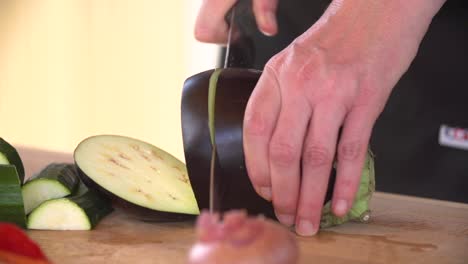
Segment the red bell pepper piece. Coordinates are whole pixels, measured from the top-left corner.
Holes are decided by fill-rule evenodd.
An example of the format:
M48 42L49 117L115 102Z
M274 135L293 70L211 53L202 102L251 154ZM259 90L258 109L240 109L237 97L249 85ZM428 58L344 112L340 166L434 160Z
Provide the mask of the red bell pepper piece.
M7 258L11 258L11 255L19 255L17 259L21 259L21 256L29 258L35 260L40 260L45 261L42 263L48 263L47 258L42 251L39 246L28 237L24 231L15 225L7 223L0 223L0 260L2 260L2 254L4 259Z

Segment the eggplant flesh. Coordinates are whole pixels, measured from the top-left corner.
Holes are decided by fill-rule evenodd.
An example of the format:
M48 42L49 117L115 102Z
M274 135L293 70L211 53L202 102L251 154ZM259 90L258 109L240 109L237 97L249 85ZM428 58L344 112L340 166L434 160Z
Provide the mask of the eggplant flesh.
M271 202L265 200L256 193L250 181L245 164L242 133L244 112L249 98L261 75L261 71L233 68L228 68L222 70L217 80L216 89L214 132L217 149L217 156L215 170L215 206L216 211L225 212L232 209L246 209L249 214L256 215L261 214L271 218L276 219ZM182 128L186 163L189 176L200 210L209 209L209 182L211 154L212 146L210 140L210 133L208 116L209 110L208 92L210 78L214 71L210 70L195 75L185 81L182 98ZM331 172L325 203L331 200L336 173L334 168Z
M91 189L97 190L112 200L114 205L123 209L138 219L145 221L175 221L195 218L199 213L198 206L191 187L184 164L169 154L147 143L131 138L113 135L99 135L83 140L75 150L74 157L78 172L83 182Z

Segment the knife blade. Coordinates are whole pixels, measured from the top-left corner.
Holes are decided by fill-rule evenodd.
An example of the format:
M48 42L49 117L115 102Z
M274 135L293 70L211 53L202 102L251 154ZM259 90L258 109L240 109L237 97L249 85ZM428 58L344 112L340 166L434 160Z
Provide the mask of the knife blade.
M214 139L214 135L212 135L212 149L211 153L210 172L209 200L209 212L212 213L215 211L214 198L215 200L215 178L216 170L215 172L217 150L216 143ZM226 49L223 68L229 67L229 63L230 49L232 38L234 23L236 5L234 5L230 12L230 16L228 19L228 27L229 25L228 33L228 37L226 45Z
M228 37L227 41L225 57L224 64L224 68L230 67L229 66L229 62L230 48L232 40L232 37L234 25L234 19L235 15L236 5L234 5L231 11L231 14L229 20L228 27L229 25L228 33Z

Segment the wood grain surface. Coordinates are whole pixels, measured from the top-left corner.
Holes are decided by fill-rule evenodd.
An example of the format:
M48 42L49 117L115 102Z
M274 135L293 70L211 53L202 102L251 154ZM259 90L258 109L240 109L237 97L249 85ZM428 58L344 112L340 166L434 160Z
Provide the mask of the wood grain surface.
M468 263L468 204L463 204L381 193L376 193L372 203L372 217L370 223L348 223L341 226L322 230L317 236L308 238L297 237L301 251L300 263L417 263ZM185 263L187 253L194 239L193 222L173 223L146 223L134 219L118 210L104 219L93 231L28 231L29 236L38 243L54 263L130 263L181 264ZM34 174L50 162L72 161L71 155L47 152L33 149L21 148L20 153L24 161L27 175Z

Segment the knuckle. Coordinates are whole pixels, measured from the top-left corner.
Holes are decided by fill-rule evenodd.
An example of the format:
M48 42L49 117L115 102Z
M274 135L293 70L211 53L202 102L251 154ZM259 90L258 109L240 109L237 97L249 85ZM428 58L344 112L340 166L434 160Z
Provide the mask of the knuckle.
M304 83L308 83L312 81L316 82L321 81L320 85L327 84L322 80L324 76L330 72L330 70L326 62L326 56L322 50L318 48L307 45L302 40L296 39L287 49L287 56L284 64L290 67L294 67L295 76L296 76L295 80L297 84ZM326 80L334 79L327 76Z
M310 45L306 45L304 42L299 39L297 39L291 43L289 47L289 49L293 52L291 53L296 53L299 55L309 55L311 50L310 47Z
M283 54L283 52L280 52L272 57L265 65L263 74L269 74L274 76L276 77L278 76L277 72L278 74L277 68L278 70L283 63L284 63L285 57Z
M358 141L353 141L351 142L347 142L340 144L339 148L338 149L338 160L353 161L357 160L361 155L363 151L363 149L362 144Z
M288 166L290 165L299 159L298 156L298 148L289 142L285 140L281 141L272 141L270 145L270 158L272 162L278 165L283 166Z
M319 199L315 199L311 200L304 200L300 202L297 213L300 218L311 218L315 211L316 212L320 212L321 210L322 205L319 201L321 200Z
M302 161L305 166L319 167L331 164L332 160L332 158L330 152L323 146L316 144L312 144L310 145L305 147L302 158Z
M292 195L282 195L280 199L278 199L278 197L273 196L273 204L276 212L283 213L294 214L296 210L296 200L292 198L294 196Z
M268 176L268 172L267 172L263 170L257 166L249 166L247 163L247 169L249 178L253 185L258 186L270 186L270 184L271 184Z
M353 179L355 178L342 178L344 179L340 179L340 181L338 187L339 196L344 198L348 199L353 196L357 190L357 187L359 178Z
M252 110L253 111L246 111L246 112L244 120L244 130L247 135L254 136L266 136L267 132L267 127L266 122L264 118L260 112L256 112Z

